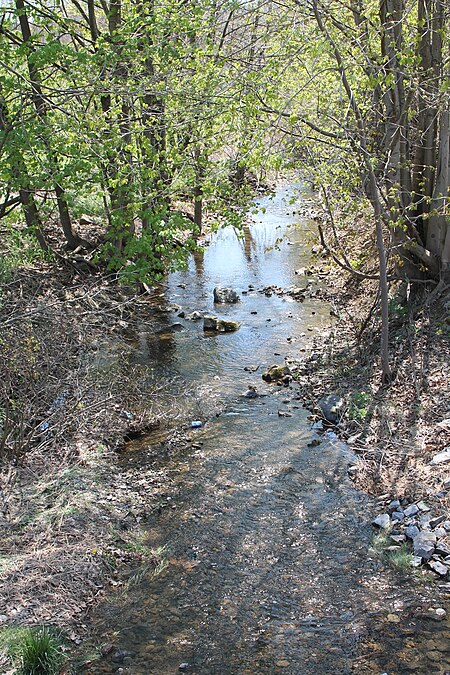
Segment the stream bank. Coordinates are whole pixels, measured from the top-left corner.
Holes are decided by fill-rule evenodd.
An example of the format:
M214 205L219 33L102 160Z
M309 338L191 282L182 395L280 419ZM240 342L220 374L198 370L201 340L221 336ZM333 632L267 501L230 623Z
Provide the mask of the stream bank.
M151 513L146 520L147 544L153 549L164 548L164 563L158 576L145 576L124 594L98 607L93 618L98 644L103 646L104 657L86 666L85 672L112 673L255 673L445 673L449 666L449 625L443 605L446 593L430 579L416 579L411 568L392 569L373 543L371 521L378 510L375 503L354 488L347 471L358 463L357 456L332 433L319 430L306 407L302 383L264 383L262 373L273 363L298 368L300 361L314 361L323 341L332 337L334 308L318 299L325 294L329 270L311 257L313 223L297 214L296 194L281 188L272 200L261 198L254 224L244 230L243 238L226 229L213 238L204 255L192 258L188 271L170 276L166 295L181 327L171 333L166 358L151 361L160 374L179 377L203 388L204 402L215 401L215 417L202 410L196 418L204 426L189 433L188 444L175 456L155 459L150 438L129 446L124 461L126 466L142 467L149 452L155 469L171 479L160 488L165 508ZM238 331L225 335L205 335L200 321L192 321L192 312L215 315L241 323ZM232 286L242 298L239 303L213 306L213 287ZM152 360L143 332L135 358Z
M59 466L48 476L42 454L32 456L10 491L14 497L4 547L10 566L3 570L8 623L44 622L60 625L84 654L84 672L173 673L248 673L445 672L448 661L448 623L445 615L436 612L443 604L442 591L432 581L416 583L413 574L396 572L371 548L372 530L370 522L377 509L364 493L355 490L347 474L358 458L334 436L317 430L306 408L303 382L281 386L261 380L266 366L314 362L326 335L333 337L333 307L319 300L327 291L329 270L311 256L313 223L299 213L306 203L289 190L280 190L274 199L262 198L254 223L239 236L232 230L220 231L202 254L192 257L188 271L170 276L167 287L147 299L104 302L112 321L80 340L91 345L85 367L96 374L86 389L83 408L77 408L78 432L76 451L46 436L47 461L59 456ZM187 318L195 311L238 321L242 328L228 335L206 335L201 322ZM236 288L242 300L234 305L213 305L213 288L220 284ZM100 300L77 290L71 302L80 307ZM92 415L91 402L105 400L109 403ZM193 419L204 423L198 431L189 429ZM86 656L88 634L93 653ZM257 396L249 399L245 393L256 390Z

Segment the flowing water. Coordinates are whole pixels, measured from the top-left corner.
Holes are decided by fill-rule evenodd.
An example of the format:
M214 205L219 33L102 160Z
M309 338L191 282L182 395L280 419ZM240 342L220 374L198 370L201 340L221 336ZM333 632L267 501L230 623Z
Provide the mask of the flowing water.
M272 283L282 287L306 285L305 277L294 272L310 263L309 222L294 214L292 187L257 201L260 210L241 238L229 227L214 236L204 255L192 257L187 271L169 276L166 298L186 311L205 311L241 322L238 332L205 337L201 324L172 316L171 326L138 334L135 360L149 364L157 373L180 378L221 401L220 414L211 419L199 408L204 427L194 432L189 449L160 463L171 478L165 493L173 508L153 513L148 522L148 545L166 548L167 567L157 576L148 575L123 595L100 608L95 617L99 640L116 644L112 653L84 672L166 675L181 672L203 675L296 675L362 673L446 673L450 668L449 621L436 623L424 617L424 608L443 606L436 584L425 585L385 567L370 549L372 502L353 488L346 469L354 459L344 445L325 435L320 446L310 442L317 438L295 388L264 384L260 376L266 366L299 356L314 344L314 333L330 329L330 307L315 298L293 303L290 298L256 292ZM215 285L231 286L242 295L240 304L213 306L212 292ZM242 396L248 385L257 387L260 396L251 400ZM308 276L313 288L327 282Z

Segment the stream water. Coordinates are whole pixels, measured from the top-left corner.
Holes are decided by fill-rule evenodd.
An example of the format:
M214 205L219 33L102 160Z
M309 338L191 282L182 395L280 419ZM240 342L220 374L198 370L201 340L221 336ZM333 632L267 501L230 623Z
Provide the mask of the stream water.
M166 297L185 311L204 311L241 322L240 331L205 337L201 324L173 317L179 328L158 332L158 347L142 330L134 358L169 376L176 376L195 386L204 385L221 403L221 412L193 433L189 450L164 461L164 471L172 476L166 492L175 508L155 512L148 522L148 545L166 548L167 566L158 576L148 575L123 595L99 608L94 618L99 639L114 642L115 651L83 672L166 675L181 672L203 675L293 675L363 673L446 673L450 668L449 623L427 620L423 609L443 606L436 584L425 585L384 566L370 548L373 506L368 498L354 489L346 474L353 459L346 447L326 435L318 447L310 442L317 437L295 388L263 384L262 369L287 357L298 358L306 345L312 346L315 332L330 329L330 307L315 298L300 303L256 290L274 284L285 287L307 283L295 271L310 263L309 222L293 213L299 204L291 205L292 188L282 188L273 198L263 197L256 202L260 210L241 238L230 227L214 235L204 254L192 258L187 271L170 275ZM214 306L212 293L215 285L234 287L242 296L239 304ZM261 396L252 400L242 396L248 385L256 386ZM313 287L324 280L308 277Z

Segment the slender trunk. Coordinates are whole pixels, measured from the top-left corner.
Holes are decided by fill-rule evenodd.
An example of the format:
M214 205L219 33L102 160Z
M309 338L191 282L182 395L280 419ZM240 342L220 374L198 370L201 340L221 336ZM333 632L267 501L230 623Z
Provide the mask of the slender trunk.
M204 154L197 145L194 152L195 166L195 176L194 199L194 222L198 229L198 234L201 234L202 230L203 208L203 184L205 175Z
M369 182L369 194L374 211L376 231L376 238L379 260L381 311L382 327L380 348L382 381L386 383L390 381L391 375L389 360L389 321L388 298L388 287L386 257L383 235L383 211L372 161L367 148L367 134L362 113L358 105L348 78L347 73L341 53L332 37L328 32L322 20L322 13L319 8L317 0L313 0L313 9L316 22L321 32L330 44L341 78L342 83L355 118L357 129L356 143L366 170Z
M448 109L441 111L439 129L439 146L436 176L427 235L427 249L433 254L439 258L443 256L445 243L449 226L448 216L445 212L449 197L450 178L449 173L450 149L450 110ZM444 268L444 259L442 258L442 265Z
M142 54L147 84L147 90L141 99L141 118L144 138L146 139L143 149L144 163L151 172L151 180L143 186L146 193L145 210L148 214L162 210L169 212L169 201L168 197L170 182L166 156L167 146L165 111L165 104L163 98L150 90L155 87L156 76L154 63L152 58L149 54L149 50L153 45L153 38L150 27L152 25L154 12L154 1L150 0L146 3L139 2L139 12L146 22L146 26L139 40L139 49ZM144 217L144 228L149 226L148 219Z
M110 205L107 209L107 214L110 234L113 236L115 249L122 250L125 242L125 231L128 238L134 234L134 221L129 211L130 201L127 194L128 190L117 180L126 167L131 177L132 158L131 154L126 148L129 144L131 139L130 118L130 107L126 102L122 101L117 122L120 134L120 139L114 152L110 147L107 151L107 157L102 167L107 191L110 201ZM110 43L114 45L118 55L118 61L114 70L114 76L125 82L128 72L125 64L120 61L120 44L117 39L117 32L120 28L122 20L121 15L122 8L120 0L111 1L107 15L109 36ZM100 96L100 105L109 130L109 137L114 138L114 121L112 117L112 98L109 92L104 91ZM94 0L88 0L88 12L89 28L95 51L96 51L99 32L95 10ZM106 77L102 74L102 84L106 83ZM128 215L130 222L126 222Z
M61 224L63 232L69 247L74 249L84 242L73 232L71 220L65 192L57 176L60 173L58 160L51 145L49 137L50 130L49 128L46 103L42 90L38 71L30 57L30 53L35 52L32 42L32 36L27 14L24 0L15 0L18 13L23 43L27 50L27 64L32 91L32 96L37 115L42 124L45 131L44 140L48 154L50 168L53 178L58 210Z
M436 163L436 134L438 113L436 107L432 102L436 100L437 89L436 68L439 61L440 42L437 38L434 21L435 0L418 0L418 15L419 37L418 56L420 60L420 81L418 93L419 109L417 127L416 150L414 162L414 172L413 191L416 196L416 219L418 228L423 240L427 240L428 220L432 197Z
M19 195L24 214L25 219L28 229L35 235L38 242L43 250L48 250L49 246L45 236L37 207L34 198L34 193L25 160L20 150L16 149L10 160L13 171L14 178L20 183L19 188ZM0 129L5 136L8 132L8 126L9 115L5 100L3 99L0 85Z

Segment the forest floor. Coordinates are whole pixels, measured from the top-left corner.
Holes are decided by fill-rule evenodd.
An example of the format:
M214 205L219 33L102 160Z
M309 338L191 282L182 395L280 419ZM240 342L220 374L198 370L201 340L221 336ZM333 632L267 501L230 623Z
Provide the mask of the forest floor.
M11 281L4 285L1 306L2 396L6 401L14 391L14 406L5 409L2 421L0 491L0 520L3 532L0 547L0 627L47 624L63 630L70 643L81 644L89 634L89 612L105 595L114 592L126 594L141 575L164 567L164 552L150 550L145 543L145 520L154 509L172 508L166 498L161 469L155 470L150 462L137 468L119 460L127 440L149 431L156 435L155 452L176 452L190 440L179 397L189 400L193 412L202 392L187 391L183 382L156 382L146 368L137 364L130 367L130 331L149 320L156 304L163 303L163 289L142 296L100 275L80 274L75 265L69 268L43 263L32 269L17 270ZM318 251L317 265L328 272L326 299L332 303L336 319L330 335L317 339L312 352L301 362L297 379L307 405L317 411L317 401L324 393L336 393L346 400L346 409L336 431L360 456L352 476L357 487L380 498L380 505L393 498L411 501L426 498L437 512L448 513L450 464L430 465L432 456L450 446L449 345L449 294L434 298L425 288L415 299L405 300L405 289L399 284L393 291L391 306L391 350L394 378L388 387L380 383L378 356L379 324L372 311L376 282L359 280L334 265ZM365 270L377 265L368 233L356 245L367 258ZM5 651L9 640L0 632L0 667L4 673L10 665Z

